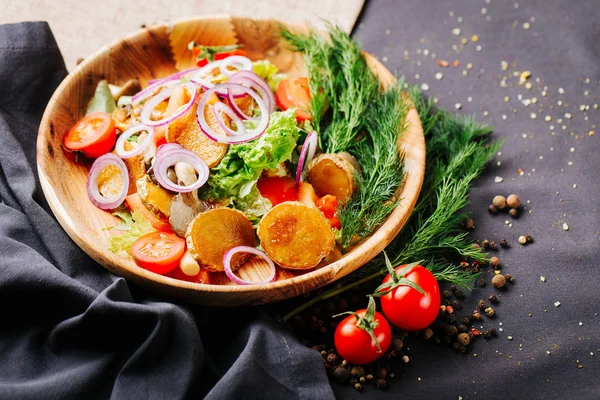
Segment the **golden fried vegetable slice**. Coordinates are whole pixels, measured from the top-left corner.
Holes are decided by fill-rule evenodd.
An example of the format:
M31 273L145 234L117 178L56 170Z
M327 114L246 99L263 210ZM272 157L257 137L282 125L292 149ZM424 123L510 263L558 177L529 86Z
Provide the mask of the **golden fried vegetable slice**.
M339 202L343 204L348 201L357 187L356 177L357 169L349 159L350 155L341 153L339 154L322 154L314 158L308 166L308 180L313 186L317 194L321 197L328 194L336 196Z
M110 165L103 169L98 177L98 189L101 195L105 197L110 197L115 195L120 192L123 185L123 181L122 177L121 172L115 165Z
M177 143L190 150L196 153L205 161L209 168L215 167L225 155L228 148L227 144L215 142L209 138L203 133L196 120L196 113L197 105L194 105L188 112L169 124L166 135L167 141ZM205 116L209 126L219 133L226 134L220 127L212 110L212 105L208 104L205 109Z
M254 247L255 243L254 228L244 213L234 209L226 208L218 208L201 213L190 223L186 236L187 245L193 257L211 272L217 272L224 271L223 260L225 252L236 246L247 246ZM239 253L233 256L231 263L232 270L236 270L245 263L250 254Z
M283 202L274 207L264 215L258 227L258 235L261 245L269 257L283 268L294 269L311 269L318 265L321 260L331 252L335 243L334 235L328 222L317 208L298 202Z

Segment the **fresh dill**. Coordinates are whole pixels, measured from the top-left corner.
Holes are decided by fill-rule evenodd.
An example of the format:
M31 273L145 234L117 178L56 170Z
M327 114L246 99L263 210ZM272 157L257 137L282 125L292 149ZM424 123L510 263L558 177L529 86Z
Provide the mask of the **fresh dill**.
M282 35L297 51L304 53L309 77L311 96L311 115L313 127L319 135L319 145L326 153L349 152L358 160L362 173L356 176L359 191L338 211L341 224L342 250L346 248L373 232L398 204L395 194L403 179L402 156L397 150L397 140L406 128L405 119L408 109L408 102L402 94L402 83L396 83L384 90L379 80L369 67L358 45L340 28L329 26L329 40L313 31L306 35L296 35L283 28Z

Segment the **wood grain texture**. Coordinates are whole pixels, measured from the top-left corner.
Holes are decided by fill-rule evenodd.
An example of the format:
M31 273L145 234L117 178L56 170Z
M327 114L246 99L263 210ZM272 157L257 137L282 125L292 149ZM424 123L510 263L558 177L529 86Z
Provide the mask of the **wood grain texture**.
M362 266L385 248L406 222L418 198L425 171L425 143L419 118L415 109L411 108L407 116L408 128L399 140L398 146L404 152L406 176L398 195L403 200L375 233L357 245L349 252L331 264L324 263L311 271L291 271L278 268L276 281L267 285L236 286L222 273L213 273L210 285L185 282L152 273L137 266L131 258L119 256L107 251L107 239L113 233L105 228L116 225L117 221L109 214L94 207L88 199L85 186L89 166L74 163L62 148L62 138L74 123L84 115L86 104L98 81L103 78L118 84L135 77L144 82L176 71L176 65L182 66L186 55L178 46L187 46L190 37L202 44L214 44L218 40L218 31L223 29L223 41L235 40L244 44L252 58L269 58L284 71L295 75L304 73L303 58L291 52L277 40L277 21L230 17L212 17L207 19L186 20L171 26L161 25L144 29L100 50L77 67L60 85L49 102L41 123L37 143L37 164L42 189L56 217L70 237L89 255L110 271L159 292L195 303L225 306L257 304L277 301L300 295L334 281ZM264 279L267 273L264 263L252 257L238 272L243 279ZM385 86L394 81L393 75L373 57L367 54L367 60ZM306 26L286 24L291 29L301 32L306 30Z

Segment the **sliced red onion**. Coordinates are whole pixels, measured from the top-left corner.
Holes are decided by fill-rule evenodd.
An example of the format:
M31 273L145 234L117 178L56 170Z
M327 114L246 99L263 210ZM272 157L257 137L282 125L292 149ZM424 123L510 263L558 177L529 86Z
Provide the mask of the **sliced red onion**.
M146 88L132 96L131 101L131 105L135 105L153 96L156 90L162 87L168 88L179 84L181 82L174 80L165 82L161 79Z
M233 144L247 142L261 136L269 125L269 114L267 106L257 93L252 90L241 85L228 83L217 85L203 94L199 102L196 114L196 119L203 132L211 139L217 142ZM240 135L230 136L219 133L210 127L204 115L204 109L212 93L225 90L243 91L255 100L259 107L261 112L261 118L256 128L252 130L246 130L246 135Z
M157 153L153 166L154 175L161 186L168 190L180 193L187 193L196 190L206 183L209 176L209 171L208 167L201 157L195 153L184 148L177 149L173 148L168 148ZM173 166L179 162L189 163L194 169L198 175L197 181L190 185L185 186L174 183L168 178L167 173L168 168Z
M168 76L169 77L155 79L148 81L148 85L153 85L159 83L164 83L175 80L179 80L183 78L187 75L195 72L201 69L199 67L195 67L193 68L187 69L173 74Z
M239 285L267 284L274 281L276 277L276 269L272 260L263 252L252 247L246 246L238 246L229 250L225 253L223 261L225 273L230 280ZM249 281L242 279L235 275L231 267L231 260L234 254L241 253L249 253L258 256L267 262L271 271L268 278L262 281Z
M227 133L232 136L241 136L245 135L247 131L245 126L243 122L235 112L228 106L221 102L219 102L213 105L213 112L217 121L222 129ZM237 131L230 129L225 123L222 117L221 113L225 114L230 117L237 127Z
M156 152L156 156L164 152L166 152L174 150L185 149L180 144L176 143L164 143L157 148Z
M274 112L276 107L276 102L275 97L268 83L252 71L239 71L232 75L229 80L230 83L236 83L256 90L261 96L267 105L270 113ZM234 104L233 107L235 111L250 119L252 119L246 115Z
M137 125L130 128L123 132L119 137L116 142L115 150L118 156L124 159L130 158L137 155L141 153L149 143L151 143L155 135L155 131L153 127L149 127L142 124L143 125ZM124 146L128 138L142 131L146 131L149 133L144 140L140 143L138 142L136 146L132 150L128 151L125 150Z
M296 185L298 185L302 179L302 174L305 165L309 165L313 158L317 148L318 140L316 131L313 131L308 134L302 147L298 163L296 174Z
M123 203L127 194L129 186L129 175L126 165L120 157L113 153L107 153L96 159L92 165L88 175L87 190L90 201L97 207L104 210L114 209ZM111 165L117 167L121 174L123 182L120 192L110 197L105 197L99 192L98 183L98 179L103 170Z
M223 75L230 76L236 71L229 70L228 67L232 67L237 69L238 71L245 70L251 71L253 67L252 61L248 58L243 56L230 56L220 61L223 61L219 66L220 71Z
M193 83L189 82L181 85L191 93L190 100L183 106L170 116L159 120L153 120L150 118L152 113L157 106L171 96L175 87L171 87L160 92L149 100L145 104L140 114L140 119L142 123L148 126L162 126L170 123L178 118L192 108L192 107L195 102L197 94L196 87Z

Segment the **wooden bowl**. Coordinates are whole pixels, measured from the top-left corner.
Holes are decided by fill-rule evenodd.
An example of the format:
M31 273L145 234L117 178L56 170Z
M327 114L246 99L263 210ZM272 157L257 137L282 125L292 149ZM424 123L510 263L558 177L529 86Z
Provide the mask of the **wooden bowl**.
M197 18L178 22L170 26L160 25L143 29L98 51L83 62L60 85L50 100L41 122L37 143L37 166L42 189L57 219L69 235L85 252L110 271L156 291L195 303L222 306L248 305L273 302L297 296L334 281L362 266L385 248L406 222L417 200L423 179L425 167L425 143L421 125L417 112L412 108L408 115L408 128L397 144L405 156L406 179L399 193L401 202L379 229L338 260L328 265L305 272L294 272L278 268L277 281L263 285L238 286L229 281L223 273L212 275L211 280L214 284L199 284L182 281L155 274L137 266L130 257L126 258L111 253L107 248L108 237L114 233L105 229L118 223L113 216L93 206L87 197L86 182L89 167L73 162L62 149L63 136L77 120L84 116L86 105L100 79L106 79L113 84L122 84L132 78L138 78L144 86L149 81L192 66L187 44L192 40L204 45L221 45L242 43L252 59L267 59L276 64L281 71L293 76L306 75L302 56L289 50L278 36L280 21L221 16ZM265 266L249 262L238 271L241 277L248 279L257 278L266 274ZM365 55L385 86L394 80L393 75L371 55ZM293 32L306 32L308 27L284 23Z

